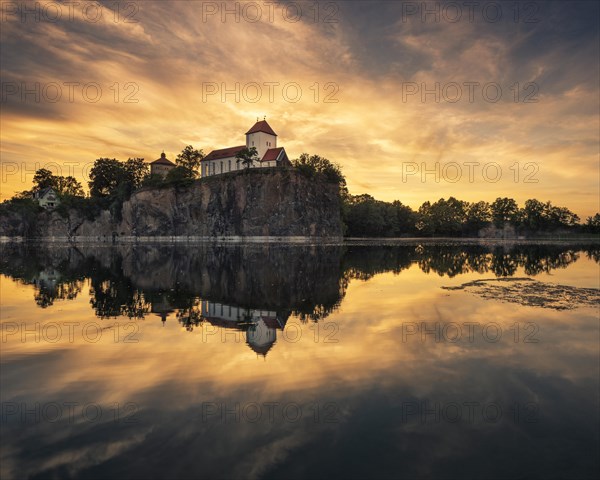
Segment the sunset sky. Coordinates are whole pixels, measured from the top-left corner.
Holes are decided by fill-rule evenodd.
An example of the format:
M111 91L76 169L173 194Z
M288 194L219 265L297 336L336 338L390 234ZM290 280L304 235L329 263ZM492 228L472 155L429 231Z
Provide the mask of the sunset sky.
M583 219L600 210L599 129L599 2L481 2L469 8L470 2L377 2L355 1L315 2L210 2L190 1L26 2L1 0L1 200L30 187L34 169L45 166L60 175L74 174L85 184L87 172L96 157L157 159L163 149L171 160L189 143L207 153L214 149L244 144L244 134L258 118L266 117L291 159L304 152L320 154L342 166L352 194L368 193L381 200L398 199L416 209L424 201L453 196L472 202L510 195L521 204L530 197L569 207ZM437 183L433 172L438 162L440 175ZM422 179L423 167L431 172Z

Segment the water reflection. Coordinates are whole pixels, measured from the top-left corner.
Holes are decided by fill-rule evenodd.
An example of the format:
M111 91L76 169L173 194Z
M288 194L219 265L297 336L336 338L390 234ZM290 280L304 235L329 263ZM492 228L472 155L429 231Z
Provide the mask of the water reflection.
M524 245L500 246L468 245L417 245L332 247L226 247L206 246L194 248L149 246L119 247L62 247L43 245L4 244L1 248L0 273L35 286L35 301L42 309L51 306L57 300L72 300L82 292L85 278L90 280L91 305L98 318L112 318L118 316L141 319L150 313L157 313L164 322L174 312L181 323L192 326L205 318L197 300L205 299L233 307L289 311L305 320L318 321L337 309L342 301L349 281L353 279L367 280L377 274L388 272L398 274L415 264L425 273L433 273L450 278L469 273L492 273L498 277L511 277L521 267L527 275L533 276L564 268L578 260L582 254L600 264L600 248L592 245Z
M318 322L334 312L342 302L351 279L367 280L380 273L389 272L398 274L416 264L421 271L451 278L470 273L492 273L498 277L511 277L520 267L528 275L533 276L563 268L577 261L581 255L600 263L599 248L593 245L513 245L415 244L388 246L271 247L203 246L194 248L162 246L107 247L101 246L65 246L11 244L2 246L1 273L35 287L35 303L43 308L51 307L56 300L72 300L82 293L85 279L89 279L90 304L97 318L108 319L122 316L132 319L143 319L153 313L164 323L173 318L190 332L196 327L210 325L245 333L248 346L264 356L277 340L277 330L283 330L290 315L298 317L301 322Z
M543 283L550 272L560 282L597 288L598 248L584 245L498 245L415 244L391 246L282 247L137 247L2 245L0 273L13 279L3 281L3 323L43 322L91 321L111 328L116 319L140 326L138 343L115 342L111 335L96 344L76 338L74 343L22 342L16 332L2 346L3 449L0 468L3 478L404 478L510 478L593 478L598 472L598 309L586 307L564 311L487 300L462 292L464 284L485 278L535 276ZM404 326L432 322L496 323L505 333L498 342L484 341L478 328L476 341L438 342L433 335L408 335ZM75 421L65 414L55 422L43 419L44 404L75 404ZM338 325L337 344L314 340L313 332L329 323ZM81 413L87 404L100 406L105 416L92 422ZM285 332L293 323L306 329L298 342L286 341ZM536 343L525 343L530 323L537 324ZM501 419L489 422L490 406L503 409ZM227 341L203 341L214 331ZM255 420L256 408L262 409L262 418ZM37 403L43 420L34 417ZM269 418L269 405L274 405L274 419ZM442 290L448 284L460 289Z

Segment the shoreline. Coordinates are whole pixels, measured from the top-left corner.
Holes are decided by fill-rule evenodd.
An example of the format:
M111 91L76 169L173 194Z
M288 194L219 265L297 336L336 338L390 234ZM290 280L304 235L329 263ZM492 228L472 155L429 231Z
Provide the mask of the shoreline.
M368 238L354 237L321 237L299 236L223 236L219 237L191 236L120 236L99 235L101 236L54 236L33 238L0 236L0 244L13 243L47 243L70 244L140 245L158 244L162 245L229 244L255 245L262 244L319 245L347 245L354 246L385 245L436 244L442 243L459 244L501 244L538 244L579 243L600 244L600 236L594 237L575 237L559 236L555 238L490 238L468 237L372 237Z

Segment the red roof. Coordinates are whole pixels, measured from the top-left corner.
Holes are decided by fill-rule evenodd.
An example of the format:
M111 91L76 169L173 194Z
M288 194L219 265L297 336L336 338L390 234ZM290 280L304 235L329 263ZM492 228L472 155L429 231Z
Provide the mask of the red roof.
M220 159L231 157L233 157L240 151L247 147L243 145L241 146L231 147L222 149L214 150L207 155L203 160L204 161Z
M268 328L274 329L278 329L283 330L285 325L285 321L282 326L282 324L278 318L269 316L261 315L261 317L263 321Z
M167 159L165 153L162 153L160 158L150 163L153 164L159 164L172 166L176 166L175 163L174 163Z
M285 150L284 149L283 147L280 147L276 148L272 148L266 151L261 161L263 162L268 161L272 161L277 160L281 151Z
M274 136L278 136L277 135L265 120L261 121L258 121L247 133L246 131L246 135L253 133L262 132L267 133Z

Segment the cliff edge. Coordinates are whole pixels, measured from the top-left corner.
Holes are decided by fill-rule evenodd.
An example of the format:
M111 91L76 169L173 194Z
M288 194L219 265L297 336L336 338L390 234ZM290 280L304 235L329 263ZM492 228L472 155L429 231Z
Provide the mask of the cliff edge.
M30 238L59 237L77 237L128 236L195 236L208 237L231 236L255 236L342 237L343 231L338 186L318 178L311 178L291 169L272 169L266 170L253 170L199 179L187 186L150 188L144 188L132 194L117 212L103 211L92 221L76 210L39 212L32 222L31 218L19 220L14 213L0 212L0 236L26 236Z

